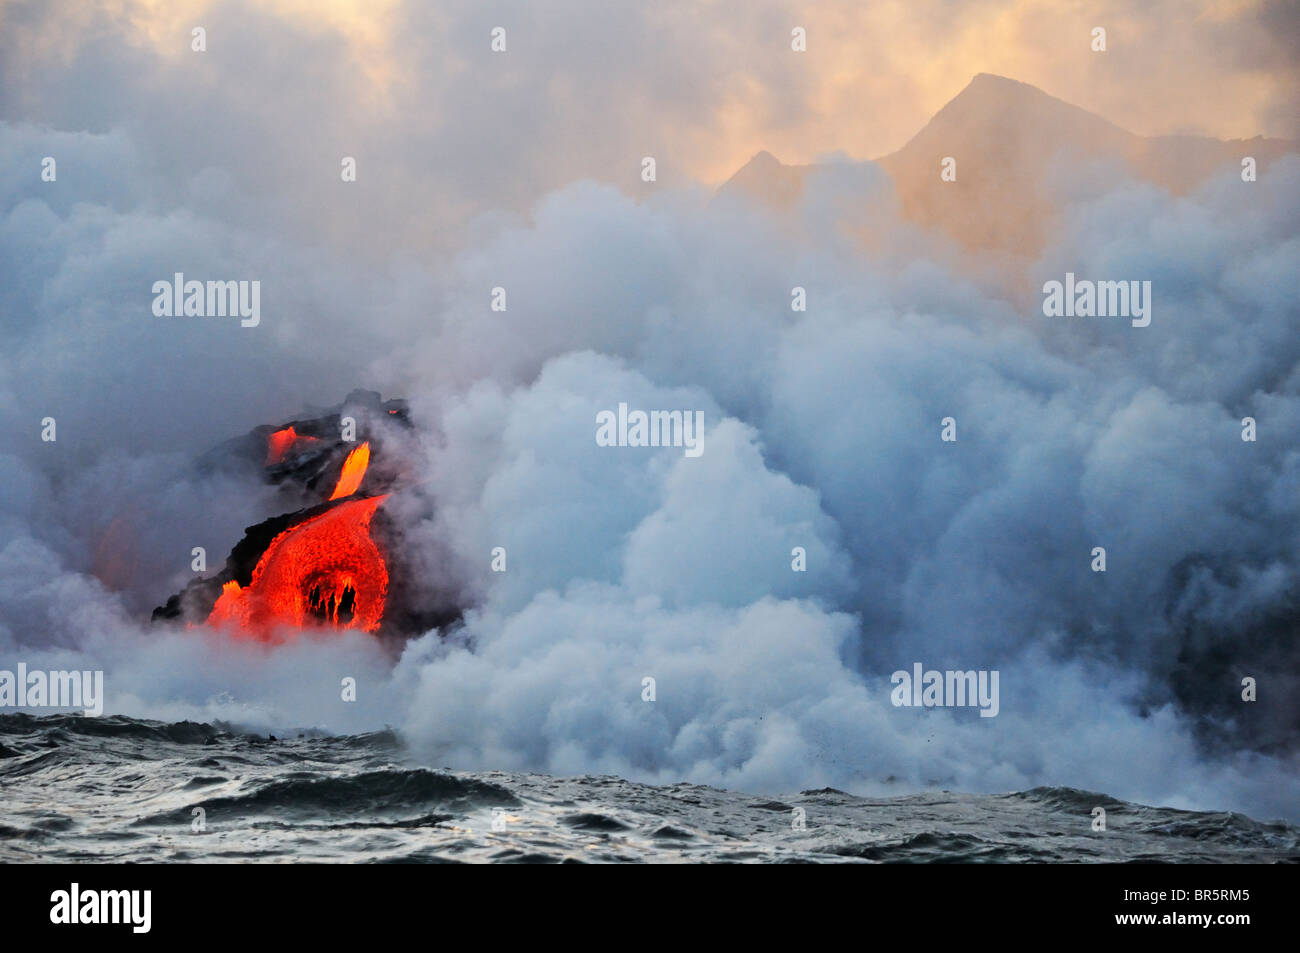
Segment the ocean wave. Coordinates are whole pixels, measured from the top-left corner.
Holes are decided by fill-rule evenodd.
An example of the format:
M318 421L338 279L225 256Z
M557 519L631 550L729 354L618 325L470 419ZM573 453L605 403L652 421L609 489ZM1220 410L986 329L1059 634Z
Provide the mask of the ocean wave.
M389 731L340 737L308 736L272 740L206 724L149 722L126 718L0 716L0 735L13 755L0 761L5 797L0 810L0 861L354 862L809 862L842 863L1045 862L1300 862L1300 827L1221 812L1195 812L1129 803L1094 792L1058 786L992 795L931 791L900 797L872 797L825 787L766 797L684 782L658 786L611 776L560 777L511 771L466 772L437 769L412 761L399 736ZM1092 808L1106 809L1107 830L1093 831Z

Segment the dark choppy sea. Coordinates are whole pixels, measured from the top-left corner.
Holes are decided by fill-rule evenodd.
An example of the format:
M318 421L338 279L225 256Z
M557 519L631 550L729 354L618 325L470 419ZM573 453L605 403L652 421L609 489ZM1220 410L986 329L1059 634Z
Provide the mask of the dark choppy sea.
M413 765L394 733L268 740L205 724L151 722L123 717L0 715L0 862L303 862L683 862L1268 862L1300 860L1300 828L1288 823L1259 821L1234 813L1202 813L1143 806L1068 788L1040 788L1001 796L935 792L887 798L860 797L833 790L810 790L773 798L684 783L658 787L610 777L554 777L530 773L433 770ZM1106 811L1106 832L1092 832L1090 811L1100 804ZM807 828L794 829L795 808L803 808Z

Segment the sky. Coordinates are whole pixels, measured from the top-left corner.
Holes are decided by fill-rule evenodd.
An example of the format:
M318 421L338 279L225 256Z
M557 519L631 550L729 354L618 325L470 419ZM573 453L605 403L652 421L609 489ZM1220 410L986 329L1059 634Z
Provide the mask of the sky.
M1297 12L1286 2L1144 3L990 2L824 2L813 7L763 0L737 8L717 2L655 4L525 3L268 2L110 2L0 3L4 27L1 104L6 118L101 133L117 128L140 133L149 151L181 174L209 156L278 192L310 189L319 159L339 151L366 154L368 176L410 176L401 186L438 200L437 221L490 207L526 208L544 191L587 176L629 185L641 155L657 155L668 175L717 185L761 148L797 165L835 151L865 160L895 151L979 71L1011 76L1101 115L1136 134L1296 137ZM494 26L506 28L508 55L492 54L488 35ZM208 52L197 58L189 49L194 26L208 30ZM807 53L791 52L791 30L807 31ZM1107 30L1107 51L1093 53L1091 30Z
M428 763L694 781L771 793L826 785L876 794L937 786L992 792L1055 783L1168 805L1294 816L1300 674L1294 637L1300 582L1300 359L1294 280L1300 258L1300 156L1281 157L1247 185L1233 163L1177 196L1113 166L1065 159L1040 184L1058 214L1031 260L962 247L904 217L888 176L867 160L897 150L981 71L1021 79L1138 134L1296 137L1296 10L1287 4L850 3L725 5L301 3L0 3L0 426L7 435L0 503L0 658L105 669L109 711L159 718L221 718L268 730L307 725L348 732L394 724ZM394 499L411 547L461 588L470 611L460 633L425 633L394 663L363 637L310 638L272 652L148 625L149 611L188 580L191 546L226 553L245 526L279 512L268 487L194 469L194 458L227 438L339 400L356 386L410 399L419 434L411 485ZM1035 288L1066 273L1153 282L1153 322L1045 319ZM914 664L1002 671L1001 714L892 707L889 674ZM262 282L262 323L155 317L151 285L175 274ZM705 413L705 453L599 447L595 415L619 404ZM827 160L791 210L714 199L716 186L762 148L791 164ZM335 685L358 676L359 702L341 708ZM1254 708L1239 699L1245 675L1261 680ZM508 572L488 568L493 546L510 552ZM1088 568L1096 545L1108 547L1107 573ZM791 572L792 547L806 549L810 572ZM1090 50L1092 27L1107 28L1107 52ZM641 700L644 676L657 678L659 702ZM808 311L791 311L792 287L807 289ZM807 29L807 53L789 48L794 26ZM496 286L509 289L507 312L488 306ZM939 421L951 415L959 440L942 443ZM58 420L57 442L39 439L45 416ZM657 158L656 182L641 180L642 157ZM1258 421L1258 441L1241 440L1243 417ZM506 28L506 52L490 50L493 27ZM342 158L357 159L357 181L341 180ZM45 156L57 159L57 180L40 179Z

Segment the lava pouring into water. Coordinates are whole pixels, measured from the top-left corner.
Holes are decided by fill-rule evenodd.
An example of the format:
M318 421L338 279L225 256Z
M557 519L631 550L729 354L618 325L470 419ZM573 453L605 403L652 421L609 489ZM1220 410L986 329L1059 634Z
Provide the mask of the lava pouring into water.
M378 629L383 616L389 581L386 559L369 532L374 512L387 499L387 495L348 501L295 525L274 538L257 564L248 587L240 587L236 581L227 582L210 615L208 624L233 627L237 637L270 641L276 626L305 626L314 622L373 632Z
M376 632L383 617L389 579L385 558L369 532L372 517L387 495L345 501L280 532L270 541L252 572L248 586L242 588L237 580L226 582L207 620L212 625L233 628L237 637L269 641L277 627L319 624ZM371 445L366 441L347 455L330 501L342 500L358 491L368 469ZM270 435L269 456L281 459L301 440L290 427Z
M221 628L228 637L271 643L294 635L296 630L355 630L373 634L385 643L461 622L463 611L453 587L429 589L421 573L421 558L406 545L398 523L385 513L374 519L408 472L405 439L396 439L412 429L405 400L383 400L379 393L357 390L334 408L321 408L317 417L258 427L204 455L203 466L221 466L226 459L245 472L257 467L262 484L276 487L275 498L285 501L279 512L246 527L216 575L197 575L151 613L154 623ZM349 419L357 427L344 442L340 428Z

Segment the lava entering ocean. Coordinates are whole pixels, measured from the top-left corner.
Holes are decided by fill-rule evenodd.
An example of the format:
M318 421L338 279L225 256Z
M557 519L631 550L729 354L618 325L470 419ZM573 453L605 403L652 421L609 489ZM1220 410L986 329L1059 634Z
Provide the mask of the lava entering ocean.
M301 627L314 621L338 627L377 631L382 620L389 580L385 558L369 532L374 513L388 496L384 495L346 502L296 524L273 537L253 570L250 585L242 588L237 580L227 580L206 622L229 629L238 637L269 641L279 626ZM341 500L358 492L369 467L370 444L367 440L347 455L329 502ZM317 438L298 436L292 426L269 435L267 460L278 464L303 441L318 442Z
M248 527L218 575L193 581L154 612L154 619L217 627L236 638L271 642L281 630L310 627L359 630L378 635L407 635L458 620L461 611L413 575L414 563L393 543L400 538L389 519L375 519L403 472L403 453L410 427L404 401L381 402L378 394L357 391L327 416L256 430L205 455L202 465L248 467L296 501L299 509ZM356 445L337 436L347 419L369 438Z
M349 501L295 525L274 538L253 571L250 586L243 588L234 580L227 582L208 619L209 625L230 626L237 637L268 640L276 627L287 625L300 627L316 621L341 627L376 632L383 616L389 581L385 558L370 535L370 520L387 495Z

